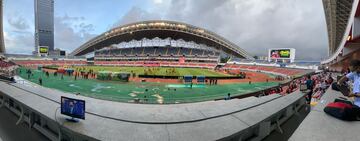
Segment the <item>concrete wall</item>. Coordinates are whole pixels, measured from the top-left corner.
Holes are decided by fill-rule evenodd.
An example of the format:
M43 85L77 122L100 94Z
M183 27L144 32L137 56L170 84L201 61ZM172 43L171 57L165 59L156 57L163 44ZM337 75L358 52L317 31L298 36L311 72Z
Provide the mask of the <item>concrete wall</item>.
M72 141L85 140L194 140L199 141L204 140L260 140L266 137L273 131L282 132L281 125L292 116L297 114L299 109L305 105L304 95L298 91L286 96L273 95L256 98L252 97L241 99L235 99L227 101L213 101L197 103L170 105L157 105L135 104L120 103L121 105L127 104L128 108L135 107L141 113L135 113L134 117L136 121L124 120L118 116L107 115L106 112L127 112L125 111L118 111L114 108L104 112L101 106L107 103L111 106L116 107L119 103L107 101L96 102L92 103L92 101L100 101L92 98L87 99L87 105L93 111L98 110L102 110L103 114L98 115L89 112L87 107L86 119L76 124L67 122L64 117L59 114L59 103L50 97L53 93L59 94L59 92L51 90L47 90L46 95L40 95L43 90L39 90L37 95L24 89L15 88L10 84L0 82L0 104L2 108L7 108L19 117L18 123L22 122L28 124L30 129L36 129L51 140L68 140ZM172 114L165 115L152 119L153 116L161 115L163 111L167 111ZM200 110L203 116L197 114ZM189 112L183 116L182 112ZM151 111L154 106L156 111ZM212 106L218 107L215 110ZM168 111L168 107L173 109ZM132 108L130 112L135 112ZM124 116L132 116L128 114ZM7 86L7 89L2 89ZM50 94L49 91L54 91ZM144 122L139 121L143 119Z

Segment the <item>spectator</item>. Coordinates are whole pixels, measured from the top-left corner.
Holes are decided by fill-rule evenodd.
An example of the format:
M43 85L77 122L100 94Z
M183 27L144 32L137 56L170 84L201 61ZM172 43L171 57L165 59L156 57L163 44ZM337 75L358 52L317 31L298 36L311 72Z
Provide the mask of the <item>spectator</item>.
M39 84L42 85L42 79L43 78L39 77Z
M310 102L311 100L312 95L313 91L313 89L314 81L312 80L310 74L307 78L306 82L305 83L307 87L307 88L309 91L307 94L307 101Z
M230 94L229 92L226 98L225 96L225 100L230 100L231 99Z
M351 93L350 92L349 97L355 97L355 99L354 104L360 107L360 60L354 60L350 62L350 68L351 72L347 74L347 75L343 77L339 80L338 85L342 85L345 81L350 80L353 82L353 89Z
M325 80L323 80L323 81L320 85L320 90L324 92L326 91L324 90L326 90L328 86Z

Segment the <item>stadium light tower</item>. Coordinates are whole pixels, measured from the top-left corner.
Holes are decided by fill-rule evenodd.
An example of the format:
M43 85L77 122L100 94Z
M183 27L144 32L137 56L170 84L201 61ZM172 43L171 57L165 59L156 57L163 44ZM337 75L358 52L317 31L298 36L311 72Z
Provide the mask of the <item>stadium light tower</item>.
M3 19L2 21L3 17L3 0L0 0L0 54L4 54L5 52L4 36L3 33Z

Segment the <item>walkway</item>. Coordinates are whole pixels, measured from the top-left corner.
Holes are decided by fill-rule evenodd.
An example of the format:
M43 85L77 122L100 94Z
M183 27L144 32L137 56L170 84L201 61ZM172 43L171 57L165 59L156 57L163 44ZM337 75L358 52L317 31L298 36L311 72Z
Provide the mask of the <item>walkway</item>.
M359 131L360 127L360 122L358 121L349 122L340 120L330 116L323 112L324 107L329 103L334 101L337 97L345 97L341 93L333 90L329 88L320 101L313 109L309 114L304 120L299 127L291 137L289 140L292 141L324 141L322 140L331 141L359 141L360 139Z

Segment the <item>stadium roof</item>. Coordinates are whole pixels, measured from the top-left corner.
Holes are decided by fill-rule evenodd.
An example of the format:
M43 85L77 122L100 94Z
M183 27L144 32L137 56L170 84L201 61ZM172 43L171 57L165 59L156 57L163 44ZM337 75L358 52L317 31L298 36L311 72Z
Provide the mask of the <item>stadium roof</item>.
M326 60L322 61L322 65L330 62L336 59L336 58L341 52L345 44L348 39L349 35L351 35L352 26L356 12L359 0L323 0L323 3L328 32L329 48L329 58Z
M158 37L164 39L169 37L173 39L182 39L186 41L193 41L199 44L204 44L208 46L216 48L236 57L249 59L253 59L253 57L240 47L218 35L210 31L197 27L187 24L178 22L170 21L157 20L155 21L145 21L128 24L117 27L110 30L90 40L73 51L70 55L78 56L85 55L99 49L109 46L113 44L117 44L121 42L127 42L133 40L139 40L143 38L153 38Z

